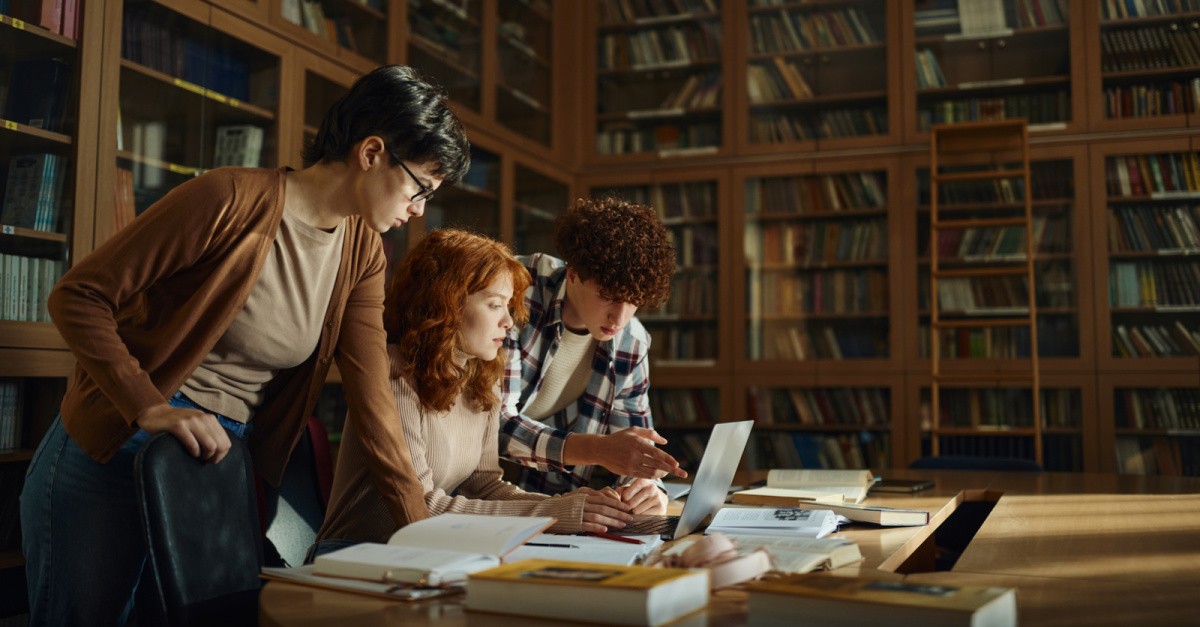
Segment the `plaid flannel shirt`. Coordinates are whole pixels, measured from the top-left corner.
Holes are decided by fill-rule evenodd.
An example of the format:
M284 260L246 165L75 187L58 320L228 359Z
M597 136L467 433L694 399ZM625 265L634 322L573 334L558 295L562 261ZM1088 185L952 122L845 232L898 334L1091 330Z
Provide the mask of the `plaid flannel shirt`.
M529 323L522 328L510 331L506 344L507 359L499 439L501 455L525 466L518 483L524 490L552 494L563 493L589 484L595 466L565 466L562 462L563 445L569 434L607 434L632 426L653 428L648 398L649 378L647 358L651 337L635 317L611 340L598 342L592 360L592 371L586 390L578 400L551 416L537 421L521 413L534 399L557 350L560 338L565 329L562 319L563 304L566 296L566 264L559 259L541 253L519 257L534 279L524 296L530 315Z

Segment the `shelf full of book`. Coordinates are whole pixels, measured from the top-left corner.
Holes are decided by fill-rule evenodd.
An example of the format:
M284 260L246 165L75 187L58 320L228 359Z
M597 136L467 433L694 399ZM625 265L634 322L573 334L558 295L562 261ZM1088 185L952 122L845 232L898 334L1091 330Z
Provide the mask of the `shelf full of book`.
M1103 471L1125 474L1179 476L1200 476L1200 377L1195 373L1185 374L1140 374L1100 375L1099 385L1101 438L1100 445Z
M1043 450L1042 467L1048 471L1095 472L1100 469L1096 429L1085 426L1085 417L1096 416L1093 375L1043 373L1040 377L1041 428L1037 430L1033 423L1033 395L1029 384L1005 381L999 375L994 383L975 382L966 387L942 383L937 430L939 455L1006 458L1035 460L1035 440L1040 432ZM931 388L928 375L907 376L906 413L917 421L905 431L910 460L932 453L931 433L935 419L931 411Z
M165 4L143 0L127 0L109 8L113 23L121 23L120 39L106 44L114 59L120 57L105 80L104 91L116 96L100 101L106 128L101 129L102 151L112 149L117 173L99 189L99 198L113 198L112 213L98 212L97 239L101 242L179 184L210 169L223 166L272 167L281 162L281 148L293 142L280 136L281 120L291 118L291 99L281 98L283 67L290 62L291 47L280 38L202 3L181 1Z
M364 72L376 66L390 62L394 57L389 34L399 30L400 19L393 14L392 2L388 0L262 0L270 2L270 25L287 38ZM231 0L220 0L235 10L241 9Z
M907 140L924 141L932 124L1016 118L1027 119L1031 133L1068 131L1081 127L1086 120L1082 87L1084 73L1083 54L1073 54L1082 22L1080 15L1085 3L1074 0L919 0L905 4L904 24L911 25L906 47L914 52L905 55L906 84L912 86L912 95L905 97L916 117L908 121Z
M584 157L593 162L612 158L645 160L718 154L727 144L723 112L732 108L732 94L725 88L724 59L726 30L719 0L681 0L669 6L665 3L632 3L625 0L600 0L585 18L585 31L596 38L584 44L585 67L595 67L595 81L585 87L584 103L591 103L591 133L584 139Z
M1087 28L1087 57L1090 61L1089 99L1095 103L1090 112L1091 125L1094 130L1125 130L1197 126L1197 102L1200 98L1200 3L1183 1L1179 2L1101 2L1088 9L1088 18L1093 21Z
M895 223L897 190L895 159L871 158L776 165L738 172L738 187L743 195L740 267L734 293L745 295L738 325L738 367L769 374L782 366L799 373L861 372L864 368L899 371L899 337L893 325L901 309L893 291L893 268L899 267L899 226Z
M713 424L734 419L735 412L731 410L732 395L725 375L705 373L687 375L677 374L656 375L652 372L652 384L649 393L649 400L655 428L669 441L663 448L675 457L690 474L694 474L702 457Z
M86 55L96 55L99 44L98 22L85 30L79 3L12 2L0 9L0 185L0 329L0 346L62 349L62 341L50 324L44 304L46 295L77 254L85 254L91 247L90 215L77 214L75 207L87 206L94 191L95 174L79 164L95 150L94 140L84 131L96 125L96 111L78 104L98 98L98 78L84 70Z
M1087 217L1089 186L1076 183L1087 179L1087 152L1076 146L1036 147L1030 150L1031 190L1024 190L1021 180L946 181L940 185L939 210L944 221L1000 220L1024 215L1025 193L1031 194L1034 222L1038 357L1041 371L1082 371L1094 364L1092 293L1090 278L1091 261L1082 251L1088 250L1090 221ZM1030 286L1023 276L987 276L939 279L940 316L963 321L961 327L943 329L939 342L942 360L957 370L983 371L1000 370L1026 371L1030 348L1029 327L970 326L970 320L1024 315ZM906 279L906 292L911 295L908 327L917 331L906 335L907 368L914 372L928 370L930 343L930 291L929 268L931 248L928 158L911 156L907 167L914 189L905 193L917 208L914 221L907 227L916 229L906 240L916 247L904 256L915 261L915 275ZM1025 264L1024 225L1010 226L976 226L943 230L937 247L941 268L988 266L1002 269ZM966 161L954 167L975 170L983 163ZM993 167L1006 167L1006 156L1000 154Z
M1200 279L1200 261L1196 261L1200 248L1200 157L1195 140L1169 139L1092 145L1092 181L1104 181L1104 211L1099 213L1092 245L1099 285L1107 288L1108 297L1099 304L1098 360L1101 372L1180 372L1194 375L1200 371Z
M698 169L682 174L646 176L591 177L581 181L581 187L594 196L611 196L650 206L658 211L676 251L676 271L668 300L660 306L642 308L636 314L652 336L650 361L652 373L720 368L728 364L730 349L727 325L731 313L730 304L719 297L727 288L721 268L725 261L719 251L729 249L721 239L729 232L722 200L727 192L728 176L720 171Z
M900 3L877 0L847 0L819 3L778 0L749 0L740 30L745 35L747 60L745 67L746 126L735 131L746 150L793 151L802 149L843 148L876 145L888 142L899 127L899 99L888 96L899 88L899 63L893 36L900 14Z
M736 376L735 393L739 402L744 403L744 417L755 421L754 435L746 453L746 464L749 470L776 468L887 468L904 455L896 447L904 444L904 439L895 437L900 432L900 410L903 393L898 377L891 377L884 382L877 376L847 375L824 375L798 380L795 376L776 375Z

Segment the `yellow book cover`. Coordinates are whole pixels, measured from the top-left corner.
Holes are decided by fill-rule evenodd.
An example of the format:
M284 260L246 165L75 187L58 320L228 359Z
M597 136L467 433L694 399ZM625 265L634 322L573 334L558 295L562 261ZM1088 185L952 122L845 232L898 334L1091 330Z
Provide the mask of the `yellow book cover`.
M535 581L547 584L615 588L630 588L647 590L676 579L694 575L696 571L679 568L657 568L638 566L625 566L555 560L527 559L471 574L470 579L485 579L514 582Z
M472 574L468 577L466 606L470 610L567 620L632 625L660 625L705 607L709 598L709 572L704 569L681 569L610 565L554 560L532 559L512 563Z
M933 585L864 577L845 577L807 574L790 576L748 585L748 602L749 624L753 626L784 625L794 624L795 617L802 615L813 623L835 627L868 624L886 624L895 626L948 627L1005 627L1017 625L1015 589L998 587Z

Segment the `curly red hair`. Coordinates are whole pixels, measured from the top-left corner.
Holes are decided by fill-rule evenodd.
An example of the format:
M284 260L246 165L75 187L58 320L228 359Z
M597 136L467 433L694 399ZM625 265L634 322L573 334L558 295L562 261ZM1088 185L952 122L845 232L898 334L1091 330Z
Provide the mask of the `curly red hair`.
M506 274L513 279L513 296L509 304L515 325L524 324L528 317L523 295L531 280L529 273L505 245L488 238L457 229L443 229L431 232L401 261L392 278L385 297L384 324L389 343L397 344L400 354L399 367L393 369L392 378L404 377L411 382L422 404L430 410L448 411L460 393L478 411L489 411L498 405L497 387L505 367L504 351L488 363L471 358L463 367L455 363L454 356L460 345L459 335L466 298L471 294L483 290L499 276Z
M595 280L602 296L610 301L630 303L639 307L657 305L667 299L675 269L675 252L665 227L653 209L647 206L611 197L581 198L574 201L556 221L555 244L564 262L583 280Z

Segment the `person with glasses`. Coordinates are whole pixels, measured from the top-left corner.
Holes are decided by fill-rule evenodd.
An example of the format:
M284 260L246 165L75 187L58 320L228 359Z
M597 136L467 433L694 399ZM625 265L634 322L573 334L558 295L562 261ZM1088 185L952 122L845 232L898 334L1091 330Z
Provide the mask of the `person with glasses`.
M246 441L258 475L277 486L333 362L338 363L354 429L365 436L364 463L382 492L386 511L397 527L429 515L391 392L382 318L386 262L379 234L419 216L436 187L457 182L469 167L469 142L445 95L406 66L382 66L361 77L327 113L315 137L303 150L304 169L216 168L178 186L67 272L52 291L48 304L53 321L78 362L60 411L32 459L21 498L20 511L32 625L125 624L147 561L133 482L134 454L153 433L170 433L197 459L220 464L235 437Z

